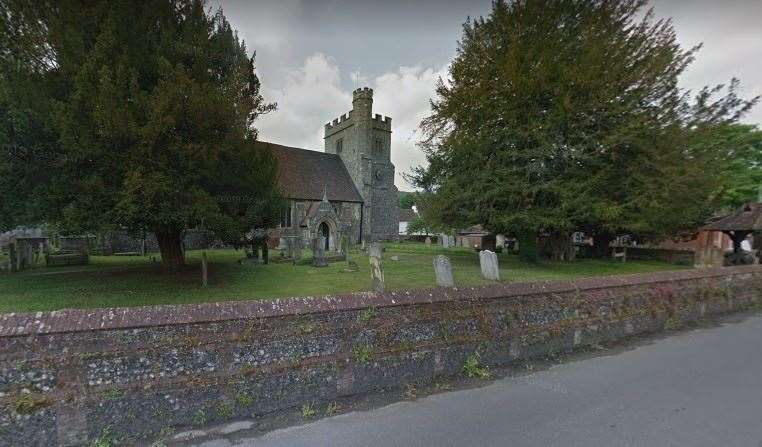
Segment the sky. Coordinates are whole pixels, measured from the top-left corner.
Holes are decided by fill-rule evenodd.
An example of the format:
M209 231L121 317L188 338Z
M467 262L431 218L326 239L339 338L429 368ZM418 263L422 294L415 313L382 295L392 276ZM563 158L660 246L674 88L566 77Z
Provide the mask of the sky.
M264 98L278 103L278 110L260 118L256 124L264 141L323 151L323 125L351 109L353 88L368 86L374 89L374 113L393 117L392 161L396 167L395 183L401 191L413 189L401 175L426 162L416 143L421 137L418 125L429 112L437 78L446 77L449 62L454 57L463 22L468 18L489 14L491 0L209 0L212 6L219 5L250 51L255 51ZM695 91L706 85L728 83L733 76L741 79L743 97L762 95L762 27L758 24L762 13L762 0L651 0L657 18L672 18L679 41L684 48L703 44L694 62L681 77L681 86ZM742 121L762 125L762 107L761 103Z

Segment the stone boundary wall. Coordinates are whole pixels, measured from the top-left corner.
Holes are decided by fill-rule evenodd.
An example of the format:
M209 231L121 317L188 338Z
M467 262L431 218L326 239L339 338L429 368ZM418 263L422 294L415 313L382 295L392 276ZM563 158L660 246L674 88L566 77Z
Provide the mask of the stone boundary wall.
M129 444L143 445L163 432L283 410L314 401L319 407L336 398L444 375L460 374L467 357L478 351L482 365L500 365L661 330L704 317L757 306L762 292L762 265L590 278L569 282L510 283L473 288L447 288L256 301L89 310L67 310L45 313L0 315L0 446L87 445L106 428Z

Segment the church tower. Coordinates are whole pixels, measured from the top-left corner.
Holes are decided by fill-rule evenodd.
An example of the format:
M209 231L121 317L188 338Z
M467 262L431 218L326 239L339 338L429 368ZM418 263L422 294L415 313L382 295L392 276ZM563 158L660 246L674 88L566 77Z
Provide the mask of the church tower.
M391 161L391 118L372 113L373 90L367 87L353 91L353 109L340 117L325 125L325 152L340 156L364 202L361 223L363 241L398 240L398 191L394 184L395 168Z

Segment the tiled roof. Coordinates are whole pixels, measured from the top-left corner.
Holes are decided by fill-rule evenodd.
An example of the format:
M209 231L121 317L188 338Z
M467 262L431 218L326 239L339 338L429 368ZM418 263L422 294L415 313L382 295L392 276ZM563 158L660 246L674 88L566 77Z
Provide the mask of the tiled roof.
M747 203L732 214L709 223L702 227L703 230L716 231L749 231L753 230L757 231L762 230L762 203Z
M476 225L460 230L456 232L458 235L471 235L476 236L480 235L484 236L492 234L490 232L484 229L482 225Z
M410 222L414 220L417 216L417 215L413 209L408 209L398 208L398 218L399 222Z
M282 194L287 198L301 200L322 200L325 187L328 200L332 201L359 202L363 201L352 180L344 164L338 155L262 142L258 142L257 144L270 150L278 161L278 183Z

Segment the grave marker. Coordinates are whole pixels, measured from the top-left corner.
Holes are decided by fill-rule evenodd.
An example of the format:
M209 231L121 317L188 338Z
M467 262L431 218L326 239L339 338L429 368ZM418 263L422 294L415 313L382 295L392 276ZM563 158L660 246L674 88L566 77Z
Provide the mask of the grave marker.
M376 292L384 292L384 278L382 266L382 252L381 245L376 242L369 244L369 258L373 290Z
M489 280L498 281L499 279L499 272L498 259L496 253L489 250L483 250L479 252L480 265L481 267L481 272L484 278Z
M446 287L454 287L454 282L452 272L452 267L449 258L443 255L436 255L433 259L436 283L437 286Z

